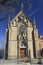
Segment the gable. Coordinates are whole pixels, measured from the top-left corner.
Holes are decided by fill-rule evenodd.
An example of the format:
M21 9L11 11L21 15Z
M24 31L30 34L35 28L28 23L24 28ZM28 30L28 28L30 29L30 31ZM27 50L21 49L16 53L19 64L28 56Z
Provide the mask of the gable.
M22 11L20 11L14 18L11 22L12 23L16 25L17 24L22 22L23 23L29 24L30 26L30 24L33 25L32 21L31 21L27 15Z

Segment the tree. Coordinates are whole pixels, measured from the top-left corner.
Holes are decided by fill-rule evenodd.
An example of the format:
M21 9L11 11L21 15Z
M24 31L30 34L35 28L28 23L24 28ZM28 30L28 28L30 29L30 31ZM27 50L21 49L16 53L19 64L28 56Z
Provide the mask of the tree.
M0 58L1 60L4 56L4 50L2 49L0 49Z

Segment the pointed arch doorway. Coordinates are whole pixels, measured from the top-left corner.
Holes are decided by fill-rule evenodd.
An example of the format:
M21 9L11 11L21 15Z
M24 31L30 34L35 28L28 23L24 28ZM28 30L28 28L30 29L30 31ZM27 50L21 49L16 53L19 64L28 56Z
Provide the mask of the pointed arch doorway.
M20 48L20 58L22 58L26 57L26 48Z

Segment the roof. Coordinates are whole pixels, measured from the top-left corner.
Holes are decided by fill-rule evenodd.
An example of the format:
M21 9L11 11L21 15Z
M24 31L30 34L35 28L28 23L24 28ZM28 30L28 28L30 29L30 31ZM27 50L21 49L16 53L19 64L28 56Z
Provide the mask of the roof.
M28 19L32 24L34 24L26 13L22 10L19 12L18 13L11 21L12 22L14 22L15 19L23 13Z

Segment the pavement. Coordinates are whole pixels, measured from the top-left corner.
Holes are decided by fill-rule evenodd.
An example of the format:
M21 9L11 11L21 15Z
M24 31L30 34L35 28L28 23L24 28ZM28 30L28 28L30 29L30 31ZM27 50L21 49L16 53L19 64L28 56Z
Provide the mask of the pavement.
M21 62L21 60L15 60L17 59L10 60L6 60L2 59L1 61L0 59L0 65L43 65L43 63L42 64L38 64L34 62L32 63L30 63L28 62L29 63ZM43 59L41 59L42 61L43 61Z

